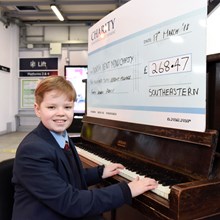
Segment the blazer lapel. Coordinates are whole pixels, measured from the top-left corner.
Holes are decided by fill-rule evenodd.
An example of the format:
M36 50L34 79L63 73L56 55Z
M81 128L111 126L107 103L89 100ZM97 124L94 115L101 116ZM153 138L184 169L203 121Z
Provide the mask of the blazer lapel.
M79 157L76 149L74 144L70 138L67 139L69 139L69 143L72 150L75 158L76 164L78 168L81 179L82 184L83 188L86 188L87 190L87 185L85 181L83 167L81 161Z

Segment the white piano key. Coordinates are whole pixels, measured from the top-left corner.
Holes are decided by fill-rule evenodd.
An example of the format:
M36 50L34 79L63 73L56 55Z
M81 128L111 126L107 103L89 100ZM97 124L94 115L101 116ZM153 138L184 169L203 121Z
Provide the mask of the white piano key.
M155 193L158 195L159 195L164 198L168 199L170 191L170 187L168 186L164 186L160 184L157 185L159 186L155 189L151 191Z
M120 171L119 175L131 181L135 178L133 177L132 177L130 172L126 169L124 169Z

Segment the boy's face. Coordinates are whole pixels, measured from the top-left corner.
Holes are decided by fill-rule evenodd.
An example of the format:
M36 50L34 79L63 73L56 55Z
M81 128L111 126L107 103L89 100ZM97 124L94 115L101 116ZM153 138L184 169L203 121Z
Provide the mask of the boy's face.
M54 90L44 94L44 96L43 100L40 105L39 105L35 103L35 111L36 115L40 118L45 127L46 127L50 130L61 134L71 125L73 119L74 113L74 103L73 101L69 101L68 97L63 93L59 93L61 92Z

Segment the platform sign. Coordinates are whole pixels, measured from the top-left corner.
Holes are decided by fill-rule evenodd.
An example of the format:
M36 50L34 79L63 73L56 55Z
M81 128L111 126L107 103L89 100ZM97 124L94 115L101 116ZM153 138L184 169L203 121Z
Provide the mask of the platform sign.
M58 58L54 57L50 58L20 58L20 66L19 77L45 77L54 75L58 75Z
M204 131L206 122L206 30L207 8L207 0L192 1L190 0L183 1L169 0L150 0L146 1L138 0L131 0L105 17L89 29L89 44L87 92L87 116L135 123L182 129L187 130Z

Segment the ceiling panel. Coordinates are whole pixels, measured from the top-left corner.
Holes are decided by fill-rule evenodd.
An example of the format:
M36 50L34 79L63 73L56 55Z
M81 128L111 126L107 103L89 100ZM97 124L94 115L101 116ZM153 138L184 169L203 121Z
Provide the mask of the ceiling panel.
M112 11L129 1L130 0L39 0L35 1L25 0L0 0L0 20L4 23L15 23L21 26L29 24L56 24L63 25L61 24L85 23L93 24L105 16ZM60 22L52 11L50 7L51 4L56 4L62 12L66 21ZM210 14L219 4L219 0L207 0L208 4L208 13ZM23 10L18 8L23 7ZM29 9L24 11L24 8ZM32 7L32 10L29 8Z
M94 23L102 18L112 11L129 1L129 0L75 0L55 0L57 1L43 0L34 1L26 0L4 0L0 2L0 20L3 22L14 22L22 26L22 25L38 23L44 24L45 23L59 23L59 25L64 24L83 22L88 23L86 22ZM50 7L51 4L56 4L62 13L66 21L60 22L52 11Z

